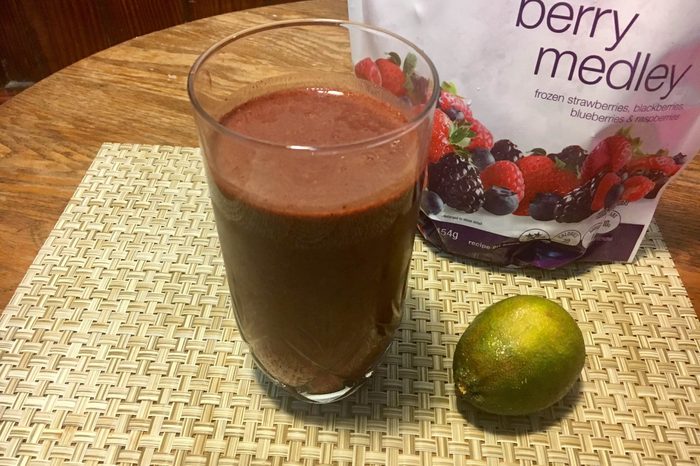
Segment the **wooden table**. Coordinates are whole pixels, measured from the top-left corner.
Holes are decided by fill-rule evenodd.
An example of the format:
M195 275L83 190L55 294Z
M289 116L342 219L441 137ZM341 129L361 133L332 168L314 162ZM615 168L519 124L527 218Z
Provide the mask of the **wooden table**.
M199 144L186 92L187 73L195 58L216 40L246 27L275 20L303 17L347 17L346 2L337 0L313 0L216 16L161 31L134 39L91 56L45 79L0 107L0 242L4 247L0 270L0 310L4 308L91 162L102 142L135 142L192 146ZM694 162L665 193L656 217L696 310L700 309L700 273L695 266L700 260L700 215L695 211L700 183L700 159Z

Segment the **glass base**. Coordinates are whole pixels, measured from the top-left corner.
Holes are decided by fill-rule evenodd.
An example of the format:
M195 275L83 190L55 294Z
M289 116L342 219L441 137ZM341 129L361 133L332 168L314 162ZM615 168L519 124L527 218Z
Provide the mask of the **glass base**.
M282 389L288 394L299 400L310 403L317 404L329 404L340 400L346 398L366 383L369 378L373 375L374 369L381 361L388 350L388 346L381 358L365 373L363 377L351 386L346 386L337 391L326 393L311 393L300 391L279 381L272 377L264 367L252 353L250 353L257 368L266 378L274 383L274 385Z

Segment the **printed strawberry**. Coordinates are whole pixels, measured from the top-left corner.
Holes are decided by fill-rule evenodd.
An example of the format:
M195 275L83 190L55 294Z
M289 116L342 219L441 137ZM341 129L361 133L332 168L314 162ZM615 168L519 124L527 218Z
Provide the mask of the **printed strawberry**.
M429 161L432 163L436 163L445 155L454 152L454 149L450 141L450 135L452 131L452 123L448 116L444 112L439 109L434 110L433 127L429 149Z
M608 148L610 159L609 168L612 173L617 173L625 167L627 163L631 160L634 148L633 144L628 137L621 135L616 135L608 138Z
M525 185L525 192L517 210L513 213L516 215L528 215L529 209L529 205L538 193L550 192L551 182L551 176L556 169L555 163L545 155L531 155L517 160L517 165L521 171Z
M637 175L630 177L623 182L624 190L622 194L622 200L630 202L638 201L643 198L655 187L655 183L644 175Z
M470 130L475 134L470 135L471 139L467 149L470 150L474 150L480 148L490 149L493 145L493 138L491 132L478 120L472 117L467 117L466 120L469 124Z
M555 161L555 167L550 176L549 192L563 196L579 186L579 181L577 176L574 172L567 168L566 164L558 160L559 161ZM551 156L546 156L551 159Z
M585 183L593 178L608 167L610 160L608 145L608 140L604 139L594 148L584 160L581 169L581 180Z
M454 84L449 82L442 82L438 103L438 107L442 110L454 121L462 120L473 117L471 110L463 98L457 94L457 90Z
M395 95L400 97L406 94L404 71L392 60L385 58L380 58L375 61L376 66L381 76L381 85L390 92Z
M681 167L680 165L676 164L674 158L667 155L653 155L634 159L627 164L626 169L628 173L633 175L640 174L644 175L649 172L658 171L662 172L669 177L674 175Z
M584 161L582 165L581 174L582 181L585 182L591 179L601 172L609 171L615 173L620 172L628 163L631 159L634 152L638 150L640 142L639 138L631 138L630 129L622 129L616 134L603 139L590 153Z
M508 161L498 161L488 166L482 171L480 175L485 193L495 186L509 189L511 192L516 194L518 201L523 199L525 192L525 182L521 171L515 163Z
M382 77L379 69L377 65L371 58L368 57L363 59L356 63L354 68L355 74L358 78L366 80L378 85L382 86Z
M472 125L468 122L452 122L446 114L437 107L434 112L433 131L431 137L431 142L429 150L429 159L431 163L435 163L442 157L447 154L455 152L468 159L470 155L467 149L474 149L479 148L479 144L488 144L488 138L490 138L490 133L482 127L477 128L481 131L481 135L474 132ZM473 144L474 139L477 139L477 143Z
M595 192L591 205L591 211L596 212L606 207L606 200L610 201L609 196L612 197L616 192L616 187L620 185L621 179L616 173L606 173L598 184L598 186ZM609 205L612 202L608 202Z

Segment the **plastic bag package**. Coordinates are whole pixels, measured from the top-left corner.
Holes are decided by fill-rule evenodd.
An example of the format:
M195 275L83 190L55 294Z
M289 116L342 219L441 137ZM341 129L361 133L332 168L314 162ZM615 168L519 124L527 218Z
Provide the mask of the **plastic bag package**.
M426 187L423 193L419 229L427 240L448 252L500 264L556 268L575 261L632 261L665 188L700 150L700 12L700 1L672 0L662 3L627 0L573 1L523 0L514 3L477 0L349 0L349 19L386 28L414 41L434 60L443 82L443 91L434 118Z

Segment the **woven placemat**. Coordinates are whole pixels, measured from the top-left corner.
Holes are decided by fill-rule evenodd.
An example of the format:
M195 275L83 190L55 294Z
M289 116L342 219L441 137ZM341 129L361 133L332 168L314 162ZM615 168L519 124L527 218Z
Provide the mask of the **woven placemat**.
M256 370L233 317L199 153L196 149L123 144L105 144L0 319L0 465L245 465L370 464L425 465L566 464L577 465L696 465L700 456L700 334L698 321L658 229L652 224L635 263L569 268L564 271L512 271L445 256L416 238L404 320L386 358L367 384L347 400L326 406L309 405L286 396ZM588 358L580 381L562 401L533 416L500 417L457 406L450 363L458 337L477 313L491 303L519 292L558 300L574 314L584 334Z

